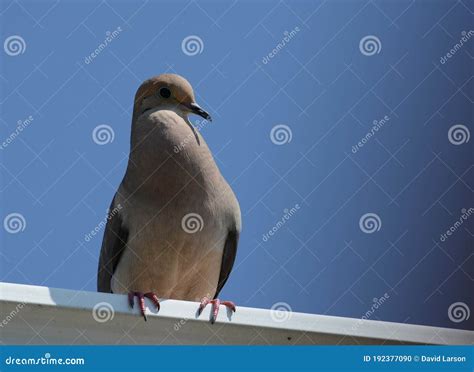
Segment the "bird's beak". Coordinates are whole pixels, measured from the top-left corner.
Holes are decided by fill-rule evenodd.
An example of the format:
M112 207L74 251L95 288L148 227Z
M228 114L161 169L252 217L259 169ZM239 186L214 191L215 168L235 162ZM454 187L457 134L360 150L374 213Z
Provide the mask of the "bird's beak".
M209 121L212 121L212 119L210 115L197 104L198 103L193 102L188 105L187 106L190 111L195 114L200 116Z

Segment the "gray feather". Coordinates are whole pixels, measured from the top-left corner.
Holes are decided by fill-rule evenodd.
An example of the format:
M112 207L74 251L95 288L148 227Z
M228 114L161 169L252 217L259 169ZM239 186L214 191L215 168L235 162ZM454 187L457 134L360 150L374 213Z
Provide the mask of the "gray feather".
M233 266L236 256L237 249L239 237L239 232L234 230L229 232L224 248L219 278L218 285L214 298L217 298L220 292L227 281Z
M115 197L109 209L109 215L107 224L105 229L99 261L97 284L98 292L112 292L111 287L111 279L126 246L128 238L128 230L124 224L121 216L115 204Z

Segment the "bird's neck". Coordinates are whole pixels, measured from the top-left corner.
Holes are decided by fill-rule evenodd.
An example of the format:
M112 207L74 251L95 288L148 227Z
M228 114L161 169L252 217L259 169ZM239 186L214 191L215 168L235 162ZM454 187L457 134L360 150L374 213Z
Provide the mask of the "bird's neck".
M132 124L131 148L129 162L124 180L124 184L128 189L136 191L140 190L146 195L158 193L162 196L184 189L199 194L202 190L202 186L214 180L220 175L209 150L201 135L192 127L186 116L182 116L171 110L158 110L141 116Z

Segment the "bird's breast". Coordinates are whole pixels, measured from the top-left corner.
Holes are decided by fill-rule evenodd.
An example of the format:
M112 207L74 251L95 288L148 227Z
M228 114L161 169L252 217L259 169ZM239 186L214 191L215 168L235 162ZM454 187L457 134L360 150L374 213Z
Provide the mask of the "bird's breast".
M121 213L129 232L127 246L113 276L112 288L115 293L124 293L131 290L147 292L154 291L161 297L188 300L197 300L205 296L214 296L217 286L225 241L230 227L240 226L240 214L237 202L229 186L222 177L203 138L192 130L184 119L172 111L159 110L149 115L140 117L132 126L132 146L129 164L117 196L117 202L123 206Z
M166 207L145 209L141 207L125 210L125 220L130 229L127 247L114 274L112 285L113 293L125 293L129 291L154 291L161 297L195 301L205 296L213 296L217 287L224 245L227 234L227 230L217 215L197 203L190 203L185 207L177 208L170 203Z

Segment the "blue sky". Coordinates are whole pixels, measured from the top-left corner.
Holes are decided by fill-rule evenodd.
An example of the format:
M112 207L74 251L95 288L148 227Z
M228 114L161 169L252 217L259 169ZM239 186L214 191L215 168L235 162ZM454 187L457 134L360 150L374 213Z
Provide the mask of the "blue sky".
M268 308L282 306L296 311L361 318L385 294L389 297L370 318L474 330L474 318L453 320L451 304L472 311L474 217L463 217L473 205L472 122L472 68L473 46L469 30L470 2L356 1L190 1L2 1L1 114L0 135L9 142L1 146L1 216L4 223L0 264L2 281L95 291L95 279L102 232L90 240L84 237L99 226L125 170L129 146L131 113L134 93L143 79L165 72L180 73L193 84L199 104L213 115L213 123L203 125L201 130L221 170L239 198L244 224L235 268L221 296L243 306ZM93 132L102 130L104 145L94 141Z

